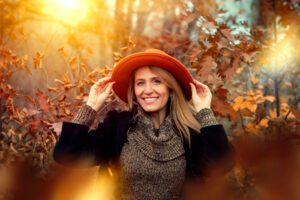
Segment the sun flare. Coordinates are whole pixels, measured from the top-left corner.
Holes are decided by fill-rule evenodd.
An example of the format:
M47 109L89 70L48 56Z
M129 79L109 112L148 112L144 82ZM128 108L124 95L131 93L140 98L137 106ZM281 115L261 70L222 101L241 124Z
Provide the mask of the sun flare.
M86 18L88 10L88 1L80 0L51 0L53 1L48 0L44 0L44 6L43 11L48 15L67 24L71 25L75 25L77 24L85 18Z
M280 41L270 43L269 48L265 49L262 53L262 56L261 63L265 65L265 67L271 74L276 75L283 73L289 68L294 67L293 65L299 60L298 55L298 48L300 43L300 39L298 38L296 33L295 33L291 31L289 33L284 35L280 40Z

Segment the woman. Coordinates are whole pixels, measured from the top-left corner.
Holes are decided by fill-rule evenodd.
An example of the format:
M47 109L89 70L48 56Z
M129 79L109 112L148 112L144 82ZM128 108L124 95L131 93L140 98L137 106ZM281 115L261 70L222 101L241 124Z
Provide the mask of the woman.
M210 107L212 95L207 86L193 79L191 75L183 64L176 59L159 50L151 49L144 52L132 54L124 58L115 66L111 77L102 78L92 86L87 102L82 107L72 122L64 122L60 138L54 149L54 157L57 162L65 163L86 160L90 163L110 166L116 170L120 177L120 186L119 190L121 199L180 199L184 182L201 176L210 163L214 162L229 152L230 148L223 126L218 124ZM99 124L96 130L89 131L89 127L94 120L96 112L102 107L112 90L122 100L127 103L130 109L122 112L114 111L109 112L103 123Z

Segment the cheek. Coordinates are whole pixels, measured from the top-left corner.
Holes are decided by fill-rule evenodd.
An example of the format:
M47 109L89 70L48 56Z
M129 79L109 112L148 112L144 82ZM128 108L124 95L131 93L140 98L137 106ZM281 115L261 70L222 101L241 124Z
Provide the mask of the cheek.
M137 99L141 94L142 92L142 89L140 88L134 88L134 95Z
M169 88L164 88L163 87L162 92L166 97L170 97L168 96L170 95Z

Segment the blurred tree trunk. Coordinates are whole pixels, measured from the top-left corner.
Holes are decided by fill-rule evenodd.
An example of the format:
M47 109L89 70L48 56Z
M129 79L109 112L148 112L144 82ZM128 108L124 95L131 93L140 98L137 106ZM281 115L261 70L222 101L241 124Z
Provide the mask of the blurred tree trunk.
M164 36L173 35L175 31L176 32L176 24L178 24L178 20L177 22L178 17L176 17L176 6L178 2L175 3L171 0L165 0L164 3L165 7L164 8L164 18L162 30L162 35Z
M134 0L116 0L115 9L115 14L114 35L114 39L112 42L112 49L115 53L119 51L121 47L125 46L127 44L128 38L131 32L132 24L132 16L133 6Z
M260 0L259 3L259 22L258 20L259 25L265 26L270 25L273 21L275 13L274 10L276 7L276 0Z
M136 27L134 31L134 35L139 36L143 33L144 29L145 29L147 20L153 8L154 3L152 2L154 1L140 1L138 6L137 7L136 12L137 18Z
M113 52L118 51L118 50L120 46L121 39L123 35L123 24L124 26L123 19L124 14L123 12L124 0L116 0L115 5L115 16L114 33L114 38L112 42L112 48Z

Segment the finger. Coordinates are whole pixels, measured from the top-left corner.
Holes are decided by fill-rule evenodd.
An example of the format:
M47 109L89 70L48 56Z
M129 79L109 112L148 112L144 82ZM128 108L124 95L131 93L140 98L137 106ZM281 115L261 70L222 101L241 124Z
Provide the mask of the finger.
M112 86L113 86L115 82L112 82L108 83L108 84L105 90L106 95L110 95L109 94L112 90Z
M204 84L199 81L198 82L195 78L194 81L194 83L198 86L205 87L203 88L208 88L208 86Z
M197 94L197 91L195 85L192 83L190 83L191 88L192 92L192 96L194 94Z
M109 77L105 77L100 79L96 82L96 85L99 85L109 82L111 78Z

